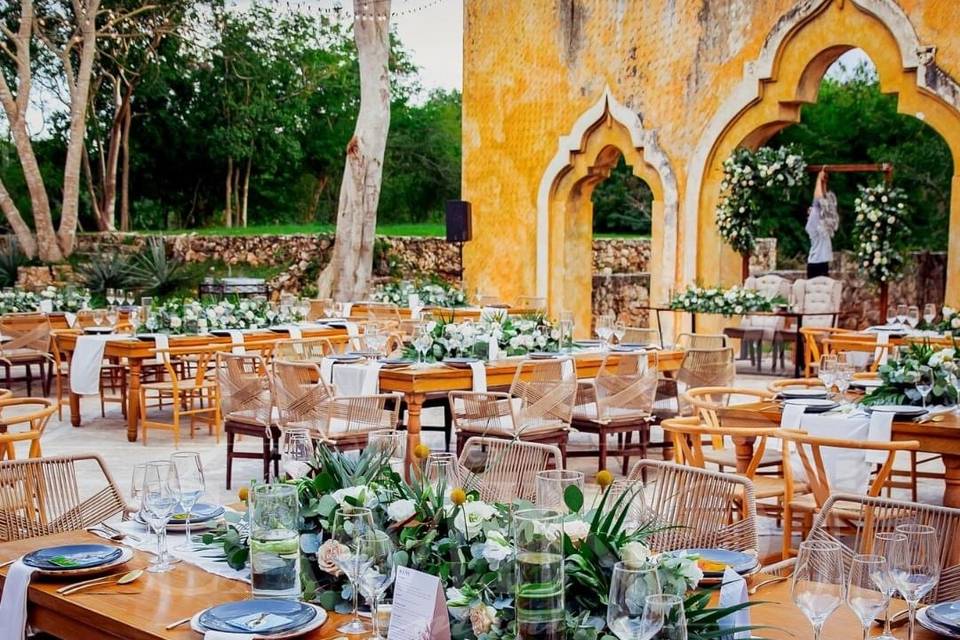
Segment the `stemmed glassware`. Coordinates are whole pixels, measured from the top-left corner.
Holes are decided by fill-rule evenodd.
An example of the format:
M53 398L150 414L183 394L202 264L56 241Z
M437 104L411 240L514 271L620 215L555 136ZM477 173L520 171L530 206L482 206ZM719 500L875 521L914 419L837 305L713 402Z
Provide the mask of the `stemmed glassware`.
M915 329L919 323L920 319L920 312L918 307L912 305L908 307L907 316L907 321L911 328Z
M119 312L117 306L111 306L106 310L105 317L108 326L112 328L115 327L119 319Z
M418 364L424 363L426 355L430 350L433 344L433 337L426 323L422 323L417 326L414 342L414 346L418 355Z
M359 543L360 555L369 559L370 564L360 577L360 587L364 595L370 603L373 623L373 638L379 638L386 635L386 629L380 629L378 612L381 599L395 579L394 546L388 534L378 530L373 530L360 537Z
M931 303L924 304L923 313L923 318L929 329L931 324L932 325L937 315L937 310L936 305Z
M135 293L131 288L126 291L125 301L128 306L131 306L135 304Z
M904 538L894 544L891 563L893 580L902 598L907 602L909 609L909 621L908 640L913 640L915 630L916 612L919 601L934 588L939 579L941 565L940 560L940 546L936 531L933 527L919 524L906 524L896 527L896 533L903 534Z
M131 327L133 334L137 334L141 321L141 308L136 306L131 306L129 310L127 320Z
M847 588L846 601L851 610L856 614L863 628L863 640L867 640L869 631L878 615L885 610L889 600L884 587L885 583L884 576L886 572L886 558L878 555L857 555L852 558Z
M898 304L896 308L896 312L897 320L898 324L902 325L906 325L908 317L908 305L904 304Z
M881 588L886 598L884 606L884 627L883 634L877 637L877 640L896 640L892 633L889 606L890 601L897 592L897 587L893 578L892 565L892 560L896 545L906 541L906 536L900 533L892 532L880 532L875 535L873 551L885 560L881 576Z
M171 484L172 466L170 462L162 461L146 463L144 471L143 488L141 496L141 512L157 536L157 561L148 567L147 571L154 573L168 572L173 568L167 557L166 546L166 526L177 505L177 496Z
M371 509L363 507L342 506L334 516L331 537L341 546L340 551L333 559L351 583L353 595L353 616L351 620L338 628L339 632L349 634L364 634L371 630L358 616L358 600L361 578L374 561L361 553L361 541L375 529Z
M687 625L683 600L675 594L654 594L646 597L642 622L642 627L655 630L651 640L687 640Z
M367 448L377 452L388 462L393 469L399 473L403 472L405 462L407 438L406 433L402 431L385 430L371 431L368 436Z
M898 321L897 312L897 307L893 305L889 305L886 310L886 326L890 327L894 325Z
M98 328L103 324L106 318L106 310L102 309L93 309L91 315L94 323Z
M933 388L933 374L929 371L921 370L918 371L915 387L917 391L921 396L922 404L923 408L926 408L927 399Z
M622 321L618 320L614 322L612 330L613 337L616 338L617 344L619 347L622 343L623 339L626 334L626 324Z
M130 496L131 500L130 506L133 508L133 512L140 515L144 522L147 522L143 515L142 497L144 486L144 479L146 467L146 463L142 463L134 465L132 476Z
M836 378L836 373L838 362L836 354L825 354L821 356L818 369L818 378L825 386L828 396L831 392Z
M848 400L846 397L846 393L849 388L852 381L855 370L855 366L847 362L838 362L835 370L834 383L837 388L841 404L848 404Z
M283 430L280 445L280 470L290 478L301 478L309 468L309 463L314 457L314 446L309 429L302 427L288 427Z
M609 314L604 314L596 317L595 322L595 332L601 342L601 348L606 351L609 347L609 340L613 333L613 317Z
M185 526L185 542L177 547L177 550L188 551L193 549L191 533L192 510L205 491L205 482L200 455L194 452L175 452L170 457L173 486L181 508L186 515Z
M456 463L455 459L431 453L426 464L426 474L427 481L434 491L434 495L442 498L444 504L450 504L450 491L457 485L457 478Z
M794 602L810 621L814 631L814 640L820 640L823 625L830 616L844 602L844 585L841 546L838 542L808 540L800 544L796 566L793 576L791 592Z
M381 326L375 322L367 322L364 327L364 338L367 348L378 355L382 355L382 351L386 344L387 336L382 330Z
M105 299L109 307L115 304L116 297L116 293L114 288L106 288L105 295Z
M645 615L647 597L662 593L656 568L646 567L631 567L622 561L614 565L610 581L606 619L608 627L621 640L650 640L663 626L662 618L658 621L649 615Z

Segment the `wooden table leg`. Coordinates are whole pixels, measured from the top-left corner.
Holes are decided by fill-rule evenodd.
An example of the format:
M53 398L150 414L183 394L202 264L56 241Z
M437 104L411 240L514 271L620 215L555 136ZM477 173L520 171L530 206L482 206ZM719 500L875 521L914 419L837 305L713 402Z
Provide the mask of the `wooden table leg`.
M956 508L960 507L960 455L954 454L943 454L942 458L945 468L945 486L943 500L944 506Z
M413 462L413 454L416 446L420 444L421 420L422 410L426 395L413 393L406 396L407 410L407 448L406 455L407 467L406 471L407 479L410 480L410 466Z
M744 473L748 468L754 453L754 447L755 437L744 437L736 436L732 438L735 446L736 460L736 468L738 473Z
M80 397L79 395L71 391L69 394L69 402L70 420L73 427L77 427L81 426L81 420Z
M141 384L141 377L142 361L139 359L129 359L129 380L127 390L127 415L128 419L127 432L128 441L133 442L137 440L138 432L139 410L139 391Z

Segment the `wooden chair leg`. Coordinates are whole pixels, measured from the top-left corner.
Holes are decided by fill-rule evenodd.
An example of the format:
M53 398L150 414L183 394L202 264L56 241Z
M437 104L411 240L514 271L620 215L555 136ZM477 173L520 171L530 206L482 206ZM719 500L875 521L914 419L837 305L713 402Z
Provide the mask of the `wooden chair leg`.
M264 436L262 441L263 463L263 478L264 482L269 482L270 474L270 467L272 454L271 449L271 438Z
M27 397L32 397L32 368L30 364L24 364L25 372L27 392Z
M227 430L226 436L227 440L226 445L227 449L226 458L226 489L230 491L232 480L232 470L234 454L234 449L235 443L234 438L234 434L232 430Z

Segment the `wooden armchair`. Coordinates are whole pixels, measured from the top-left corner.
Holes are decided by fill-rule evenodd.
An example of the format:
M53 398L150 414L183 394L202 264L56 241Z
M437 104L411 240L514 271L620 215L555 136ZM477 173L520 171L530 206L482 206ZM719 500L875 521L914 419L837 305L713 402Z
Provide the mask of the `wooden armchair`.
M336 353L333 345L328 338L306 338L304 339L288 339L277 341L274 346L272 356L275 360L292 361L319 362L324 357Z
M536 476L539 471L551 468L562 469L562 456L558 447L550 445L497 438L470 437L465 442L459 457L460 475L464 490L478 490L481 500L489 503L500 502L509 504L519 500L533 502L536 498Z
M264 481L268 481L270 476L270 463L272 459L278 474L278 456L274 453L278 450L280 434L273 405L271 381L267 373L265 357L249 353L239 354L218 352L216 356L216 384L227 441L226 462L226 488L230 490L232 479L232 468L234 458L262 460ZM249 436L261 440L261 451L236 451L236 436Z
M41 448L41 438L44 430L50 418L57 409L56 403L51 400L36 398L16 398L8 397L0 400L0 460L6 459L11 460L16 459L15 442L30 442L28 458L38 458L42 455ZM17 412L23 408L26 412Z
M786 389L797 388L823 388L823 383L817 378L800 378L796 379L782 379L776 380L770 383L767 388L772 394L778 394Z
M120 491L100 456L95 454L78 455L0 462L0 542L12 541L71 531L79 531L126 512L127 508ZM83 469L84 485L91 486L95 471L89 468L93 462L103 480L102 487L85 497L78 484L78 468Z
M149 429L160 429L173 432L174 446L179 447L181 418L189 417L190 437L194 436L197 421L207 423L209 432L215 435L218 443L220 434L220 403L218 398L216 382L207 378L208 364L215 348L202 348L192 347L179 349L157 349L153 352L166 371L166 380L141 384L139 395L140 423L143 445L147 446ZM147 410L149 400L156 400L159 407L167 400L171 407L172 422L164 422L149 416ZM183 376L177 358L181 356L191 356L191 360L195 365L195 372L190 376Z
M32 396L33 372L33 364L38 367L43 396L49 395L49 379L46 373L46 368L56 366L51 351L51 328L49 320L43 313L24 313L22 314L6 314L0 317L0 334L6 338L5 342L0 343L0 364L5 368L7 388L12 388L12 369L17 366L24 367L27 396Z

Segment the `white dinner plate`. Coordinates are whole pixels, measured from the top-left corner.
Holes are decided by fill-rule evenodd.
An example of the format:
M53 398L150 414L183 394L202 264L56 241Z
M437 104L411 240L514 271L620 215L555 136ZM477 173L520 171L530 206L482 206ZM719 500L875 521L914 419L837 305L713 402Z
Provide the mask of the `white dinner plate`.
M820 413L829 411L839 406L836 402L827 399L811 398L797 398L795 399L788 399L784 401L784 405L797 405L804 406L806 413Z
M780 394L784 399L826 399L827 395L827 391L824 387L802 388L787 388L781 389Z

